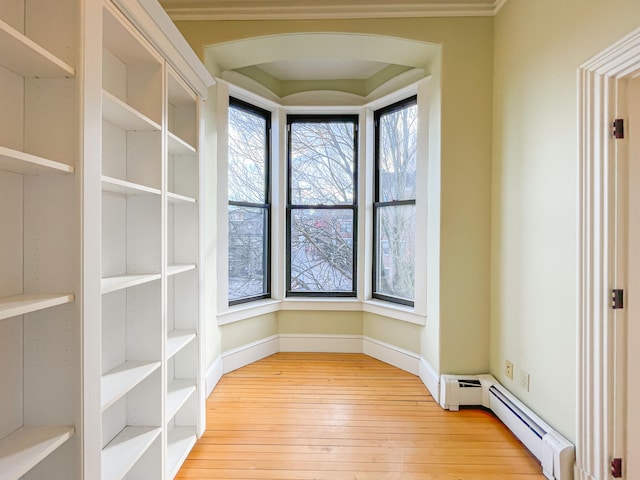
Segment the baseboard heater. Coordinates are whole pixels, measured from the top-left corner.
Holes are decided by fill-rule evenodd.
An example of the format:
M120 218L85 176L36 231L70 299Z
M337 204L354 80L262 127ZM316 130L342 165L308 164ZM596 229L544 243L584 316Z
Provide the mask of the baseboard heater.
M456 411L462 406L483 406L491 410L514 434L531 452L541 463L543 474L550 480L572 480L575 455L574 446L542 420L507 390L491 375L464 376L448 375L442 375L440 383L440 404L444 409Z

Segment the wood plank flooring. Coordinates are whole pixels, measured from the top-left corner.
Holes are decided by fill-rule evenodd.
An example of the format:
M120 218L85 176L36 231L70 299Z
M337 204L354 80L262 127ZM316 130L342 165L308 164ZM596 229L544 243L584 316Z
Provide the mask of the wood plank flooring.
M417 377L361 354L328 354L280 353L223 376L207 403L207 430L192 451L176 479L383 480L544 480L539 463L491 413L480 409L446 412L439 407Z

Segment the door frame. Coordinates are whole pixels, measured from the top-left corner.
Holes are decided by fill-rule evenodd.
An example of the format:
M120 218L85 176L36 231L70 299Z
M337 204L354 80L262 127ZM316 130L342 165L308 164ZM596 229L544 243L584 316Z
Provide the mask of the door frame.
M626 106L626 80L640 74L640 28L578 67L578 134L579 138L578 189L578 224L577 347L578 355L576 460L575 475L577 480L605 480L610 478L611 458L623 456L625 451L626 399L626 320L623 310L613 310L609 302L612 288L624 288L626 280L625 262L618 262L617 254L626 250L626 235L617 235L621 231L626 231L626 188L617 188L619 178L626 172L626 142L614 139L611 132L613 119L622 117Z

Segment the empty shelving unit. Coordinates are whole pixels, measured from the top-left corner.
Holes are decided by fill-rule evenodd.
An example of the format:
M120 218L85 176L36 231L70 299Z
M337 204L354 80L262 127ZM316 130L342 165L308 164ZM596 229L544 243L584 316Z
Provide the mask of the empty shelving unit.
M84 122L100 126L85 138L85 161L91 162L84 171L84 269L85 319L91 318L84 335L85 352L84 361L85 389L85 451L84 478L107 480L173 478L204 427L204 381L200 361L202 349L200 211L201 128L200 104L213 80L186 45L155 0L119 1L92 4L86 16L95 28L85 47L85 104L94 103Z
M77 63L79 20L77 0L61 0L53 5L45 0L18 0L2 6L0 13L0 225L0 406L0 480L14 480L24 476L29 479L78 478L80 474L81 355L80 349L81 318L77 301L80 273L78 148L80 127L79 120ZM51 20L58 22L59 28L47 28Z
M213 80L156 0L13 0L0 3L0 288L0 480L157 479L172 478L204 427L204 386L201 362L202 326L200 221L201 105Z

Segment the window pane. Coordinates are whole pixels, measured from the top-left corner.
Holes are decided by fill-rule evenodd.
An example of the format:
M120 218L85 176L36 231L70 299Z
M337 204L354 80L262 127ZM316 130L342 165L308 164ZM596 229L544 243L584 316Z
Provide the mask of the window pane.
M305 209L291 211L291 292L351 292L355 290L353 283L353 246L354 214L352 210L318 210Z
M378 201L383 202L398 200L415 199L416 193L416 166L417 108L416 104L410 104L403 108L383 115L379 118L379 184Z
M415 256L415 205L379 207L377 211L377 222L378 226L376 252L377 271L376 286L376 293L408 300L414 300Z
M266 173L268 153L267 148L267 119L263 116L230 105L229 113L228 178L229 201L239 201L262 204L266 202Z
M261 295L267 292L266 236L265 236L267 221L266 209L243 207L229 206L229 234L228 277L229 301Z
M352 205L354 201L354 180L355 158L354 146L355 126L353 122L332 122L292 122L291 127L291 145L290 149L291 173L291 203L299 205Z

